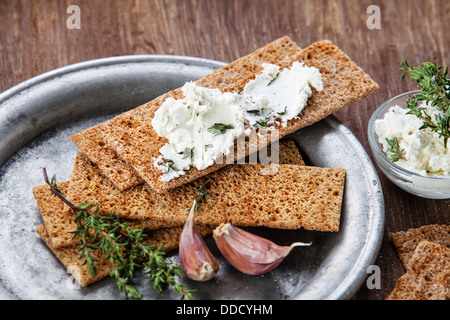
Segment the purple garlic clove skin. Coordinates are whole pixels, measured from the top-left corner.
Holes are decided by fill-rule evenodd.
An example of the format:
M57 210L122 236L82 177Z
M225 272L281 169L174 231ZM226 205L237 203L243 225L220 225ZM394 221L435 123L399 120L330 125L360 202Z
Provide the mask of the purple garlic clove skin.
M295 242L289 246L279 246L271 241L236 227L228 223L224 223L217 227L213 233L214 238L219 249L226 260L238 270L249 275L259 275L270 271L277 267L295 246L310 246L310 243Z
M195 200L187 220L186 221L181 236L179 246L179 253L180 263L187 277L193 280L200 281L207 281L213 278L218 272L219 268L219 264L209 250L204 241L195 224L194 215L196 204Z

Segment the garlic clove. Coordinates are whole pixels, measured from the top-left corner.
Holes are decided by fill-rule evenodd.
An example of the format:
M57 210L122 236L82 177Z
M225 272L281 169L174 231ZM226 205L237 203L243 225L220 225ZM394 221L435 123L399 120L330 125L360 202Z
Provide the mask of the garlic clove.
M293 243L289 246L277 246L274 242L241 229L228 223L223 223L214 230L213 235L219 249L226 260L238 270L246 274L253 275L257 275L265 273L272 270L278 266L294 247L301 246L310 246L312 243L307 243L297 242Z
M219 265L214 257L209 250L204 241L195 224L194 215L196 204L195 200L192 208L183 228L179 245L179 253L180 263L187 277L193 280L200 281L205 281L209 280L215 276L219 269Z

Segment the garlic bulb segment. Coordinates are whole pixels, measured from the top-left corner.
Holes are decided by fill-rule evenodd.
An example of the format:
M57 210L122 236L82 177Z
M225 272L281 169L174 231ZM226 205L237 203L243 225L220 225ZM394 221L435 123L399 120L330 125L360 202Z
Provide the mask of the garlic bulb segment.
M195 200L192 208L183 228L179 245L179 257L181 266L182 266L187 277L193 280L200 281L205 281L209 280L215 276L219 269L219 265L205 243L195 224L194 215L196 204Z
M295 246L310 246L311 243L296 242L288 246L279 246L269 240L253 234L228 223L223 223L214 230L213 235L217 245L222 254L227 261L238 270L246 274L253 275L259 275L270 271L277 267Z

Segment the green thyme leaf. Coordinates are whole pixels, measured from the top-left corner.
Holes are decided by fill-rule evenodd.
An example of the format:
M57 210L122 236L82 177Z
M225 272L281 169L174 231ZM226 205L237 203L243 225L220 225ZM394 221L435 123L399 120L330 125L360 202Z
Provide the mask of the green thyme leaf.
M194 154L194 148L185 148L183 152L180 153L183 154L183 159L189 159L191 161L193 160Z
M175 172L177 172L180 170L174 166L174 164L173 160L168 159L164 159L165 164L166 162L167 167L167 171L169 174L170 170L171 170Z
M208 127L208 132L212 133L214 135L218 135L225 134L227 130L235 128L232 125L228 124L219 123L215 123L214 125L209 128Z
M278 77L280 73L281 72L278 72L275 77L271 80L270 81L267 85L268 86L270 86Z
M283 112L277 112L278 115L285 115L287 112L287 107L286 105Z
M201 203L207 200L205 199L216 200L211 196L209 195L207 190L206 187L207 184L210 183L210 180L207 180L207 181L200 185L196 183L197 189L197 195L195 198L196 208L197 212L201 207L200 203Z
M391 161L396 162L400 160L401 159L405 160L404 155L403 157L404 150L402 149L400 149L399 142L397 137L394 137L391 139L386 138L386 142L387 142L389 146L388 150L392 153L391 158L390 156Z
M62 194L61 190L58 188L57 184L56 175L53 175L50 183L53 188L58 192L61 194ZM56 195L52 193L54 197Z
M267 120L259 120L261 121L256 121L256 124L255 122L254 126L267 127Z

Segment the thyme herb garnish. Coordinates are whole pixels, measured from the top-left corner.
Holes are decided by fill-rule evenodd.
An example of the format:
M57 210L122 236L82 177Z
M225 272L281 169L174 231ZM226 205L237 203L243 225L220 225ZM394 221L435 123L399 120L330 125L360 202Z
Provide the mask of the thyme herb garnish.
M181 293L181 299L192 299L193 290L187 290L185 286L176 282L176 277L184 277L183 268L174 264L170 260L166 260L164 256L163 245L157 247L145 241L146 236L143 229L138 228L132 229L128 223L120 220L119 215L114 212L106 215L99 215L99 205L94 203L81 204L77 206L68 201L49 181L44 167L44 180L49 186L52 192L71 208L75 215L74 220L78 228L72 232L79 243L80 259L83 259L82 265L88 264L91 276L95 276L96 270L95 263L99 261L94 254L101 252L104 260L109 260L113 266L110 272L110 276L116 278L116 284L118 289L123 292L126 299L130 296L142 300L142 295L133 285L135 272L139 268L144 269L144 273L149 275L148 281L153 283L154 290L161 294L165 286L172 286L174 291Z
M205 202L208 199L215 201L215 200L216 199L209 195L208 191L206 187L209 182L210 184L210 180L208 178L208 180L201 184L196 183L195 181L196 188L197 186L195 197L194 195L195 203L195 211L199 211L201 208L201 203ZM187 211L189 212L192 208L188 208Z
M403 155L404 150L402 149L400 149L399 142L397 138L398 137L394 137L391 139L386 138L386 142L387 142L389 146L388 151L390 151L392 154L390 158L391 161L396 162L400 160L401 159L405 160L404 156Z
M189 159L191 161L193 160L194 154L194 148L185 148L183 152L180 153L183 155L183 159Z
M209 128L208 127L208 132L210 132L214 135L216 135L225 134L227 129L231 129L235 128L231 125L229 124L218 123L215 123L214 125Z
M253 110L247 110L247 113L255 114L259 114L261 111L262 110L255 109Z
M61 190L58 188L57 183L56 175L54 174L52 177L51 181L50 182L51 186L57 191L61 194L62 194ZM56 195L52 193L53 197L54 196Z
M281 72L278 72L275 77L271 80L270 81L267 85L268 86L270 86L278 77L280 73Z
M287 107L286 105L283 112L277 112L278 115L285 115L287 112Z
M438 133L441 138L443 138L445 148L447 148L448 139L450 138L450 79L448 73L448 66L442 72L442 66L438 66L434 61L423 63L418 67L410 67L406 59L401 64L401 69L404 70L401 77L402 81L408 74L411 79L417 82L418 86L422 91L413 97L409 97L406 103L409 110L406 114L412 114L423 121L423 125L418 129L424 129L428 128L432 131ZM418 106L418 101L424 101L429 105L436 107L443 113L439 115L435 115L434 119L429 115L424 108Z
M197 189L197 195L195 196L195 200L196 210L198 211L201 207L200 203L204 202L206 199L215 200L214 198L209 195L207 189L206 190L206 186L210 181L211 180L207 180L207 181L200 185L196 183Z
M174 166L174 164L173 160L164 159L164 161L167 165L167 173L171 172L169 171L171 170L175 172L177 172L180 170Z
M259 125L261 127L267 127L267 120L263 119L264 120L256 121L257 122L253 125L255 126Z

